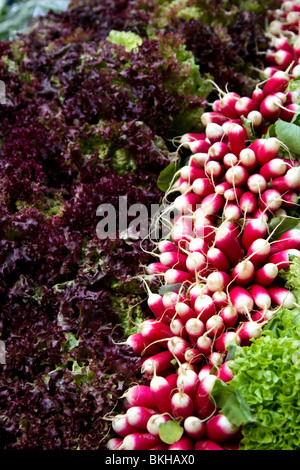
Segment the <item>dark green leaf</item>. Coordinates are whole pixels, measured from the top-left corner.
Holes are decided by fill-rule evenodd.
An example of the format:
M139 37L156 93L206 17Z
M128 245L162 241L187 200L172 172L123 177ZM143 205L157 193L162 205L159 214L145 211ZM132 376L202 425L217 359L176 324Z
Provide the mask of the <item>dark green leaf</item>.
M180 167L180 160L175 161L177 162L171 162L160 174L157 181L157 185L159 189L165 192L169 189L171 183L176 173Z

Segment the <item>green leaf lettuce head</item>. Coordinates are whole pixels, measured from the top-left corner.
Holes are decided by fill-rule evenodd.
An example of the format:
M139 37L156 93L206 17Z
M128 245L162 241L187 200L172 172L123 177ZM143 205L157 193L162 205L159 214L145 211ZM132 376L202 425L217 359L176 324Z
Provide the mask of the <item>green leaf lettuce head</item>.
M227 384L219 380L217 381L212 393L217 405L232 423L242 427L241 450L295 450L300 448L300 423L299 418L300 402L300 311L297 306L291 310L281 309L266 326L261 337L257 339L248 347L236 347L233 361L230 366L235 377ZM299 300L300 285L300 263L298 259L285 274L287 287L295 294L297 300Z

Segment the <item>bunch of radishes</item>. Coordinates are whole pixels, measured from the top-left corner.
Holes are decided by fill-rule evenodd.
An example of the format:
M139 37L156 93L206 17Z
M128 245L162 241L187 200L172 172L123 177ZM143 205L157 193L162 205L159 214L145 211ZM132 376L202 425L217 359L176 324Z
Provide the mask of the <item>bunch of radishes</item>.
M263 327L281 307L292 308L296 300L292 293L279 282L279 270L289 268L292 256L300 257L300 229L290 229L274 242L268 223L273 216L288 214L288 209L297 206L300 192L300 167L297 161L292 159L288 148L275 137L266 137L267 127L278 119L289 121L300 109L298 93L287 91L290 80L296 77L300 54L299 49L298 24L293 13L300 19L300 2L285 2L268 29L272 34L272 48L267 55L267 63L273 60L269 78L255 88L250 98L233 92L222 92L210 110L201 115L205 130L204 134L184 134L180 142L189 153L189 162L179 172L179 177L169 193L179 193L169 207L170 212L175 210L170 236L158 244L158 261L148 265L147 273L159 275L167 292L163 294L149 292L148 304L154 316L139 325L139 332L130 336L127 341L137 355L141 355L141 373L150 380L148 385L134 385L125 393L127 412L113 418L113 428L118 436L109 441L107 448L125 450L165 449L172 450L212 450L237 449L241 431L219 411L210 395L217 379L227 382L233 379L227 347L231 344L247 346L262 334ZM182 435L175 443L169 444L161 439L160 425L169 421L176 421L182 426ZM254 138L249 135L249 122L252 127Z

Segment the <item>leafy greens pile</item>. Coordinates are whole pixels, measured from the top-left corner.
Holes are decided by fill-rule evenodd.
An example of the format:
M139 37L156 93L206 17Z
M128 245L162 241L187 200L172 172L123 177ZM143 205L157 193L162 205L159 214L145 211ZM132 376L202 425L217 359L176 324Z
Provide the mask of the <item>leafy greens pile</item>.
M170 2L134 0L73 0L66 11L49 13L32 21L28 30L14 39L0 41L0 79L5 85L5 103L0 105L0 308L1 339L6 347L6 362L1 364L0 395L0 446L4 449L102 449L109 436L111 412L121 405L117 399L137 376L137 361L128 347L117 345L134 326L128 319L129 312L137 323L148 312L143 303L143 288L136 276L149 261L150 242L142 248L139 241L124 237L113 240L101 240L96 236L97 206L109 202L118 210L119 196L126 196L128 204L141 203L149 207L161 197L156 178L171 161L173 137L193 128L200 129L200 116L213 91L205 78L214 78L223 89L226 85L244 91L258 79L255 69L260 67L262 56L256 52L266 49L267 41L264 35L264 14L277 3L272 0L263 4L244 2L182 2Z

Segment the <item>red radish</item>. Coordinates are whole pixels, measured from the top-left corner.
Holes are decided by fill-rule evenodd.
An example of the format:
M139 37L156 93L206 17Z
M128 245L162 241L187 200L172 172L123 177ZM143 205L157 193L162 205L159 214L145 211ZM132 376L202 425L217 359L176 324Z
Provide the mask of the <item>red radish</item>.
M218 183L215 187L215 190L216 194L224 195L224 194L226 190L231 188L232 186L231 184L226 181Z
M275 72L272 76L265 84L263 88L263 92L264 96L271 95L278 92L284 92L286 89L288 85L290 80L289 75L287 72L279 70Z
M253 281L257 284L264 286L268 286L273 283L273 282L276 278L279 272L279 270L277 266L273 263L266 263L265 265L260 268L260 269L256 270Z
M165 273L168 269L168 267L160 262L153 262L148 265L146 269L147 274L152 275Z
M157 445L149 449L150 451L154 450L155 451L168 450L168 444L162 443L162 442Z
M275 178L284 175L287 169L287 165L283 159L279 158L275 158L270 161L266 163L260 168L259 172L268 182L271 178Z
M178 302L175 307L176 312L183 321L185 324L190 318L194 318L198 315L196 313L190 306L183 302Z
M184 421L183 426L185 431L188 436L194 440L199 440L203 438L205 434L205 423L196 416L188 416Z
M192 165L196 166L199 168L204 169L205 163L208 161L209 157L207 152L209 150L210 146L211 145L206 142L205 142L208 146L207 151L204 152L199 152L192 154L192 155L189 160L189 164Z
M168 375L164 375L164 377L167 381L170 386L172 391L176 388L177 384L178 374L179 373L175 372Z
M236 165L228 169L225 174L225 178L227 182L233 186L242 186L246 184L248 180L249 176L249 174L246 168L240 165Z
M242 149L239 155L239 161L242 166L246 168L249 172L253 171L256 167L257 165L255 152L249 147L244 148L246 149Z
M174 209L178 211L181 214L187 213L196 209L197 205L201 204L201 197L196 194L192 193L188 193L176 197L173 203L173 205Z
M249 291L253 299L254 303L258 308L263 309L268 309L271 305L271 298L268 292L265 287L262 286L257 284L251 284L253 285L249 286Z
M219 315L214 315L208 319L205 326L206 328L207 333L211 338L215 338L219 336L224 332L225 326L222 317Z
M271 243L271 247L270 252L271 255L278 252L282 251L286 249L295 249L300 250L300 230L298 229L292 229L287 231L276 240Z
M133 433L128 435L123 439L123 443L121 445L119 449L122 450L148 450L159 443L159 439L149 433L142 432L144 433Z
M150 309L157 319L165 322L169 322L170 319L165 315L165 308L163 303L163 299L161 295L156 293L149 292L147 302Z
M126 414L118 414L113 417L112 422L112 428L119 436L124 437L132 433L141 431L136 427L129 424L128 419Z
M250 113L246 116L249 121L251 121L252 125L254 128L258 128L262 125L263 121L263 117L259 110L254 110L250 112L248 112Z
M173 358L173 356L170 351L162 351L152 356L148 357L143 361L141 369L141 372L147 375L154 375L154 373L159 373L169 368L171 361ZM168 344L170 340L169 339Z
M230 151L229 147L227 143L222 141L220 141L213 144L212 144L208 152L209 158L212 160L222 161L225 155L230 152Z
M251 340L256 339L260 337L262 333L262 325L254 321L250 320L243 323L239 326L236 332L236 337L237 343L241 346L248 346L251 344Z
M280 115L280 119L287 122L291 122L295 115L299 113L300 111L300 105L297 103L290 103L285 105L284 109L282 109Z
M196 237L190 241L188 249L191 252L199 252L203 254L207 254L208 250L208 246L206 242L201 238Z
M195 443L195 450L224 450L223 448L213 441L206 439L202 440L200 440Z
M234 376L229 364L234 362L232 361L234 360L229 360L220 365L219 369L215 372L215 374L218 378L219 379L226 383L233 379Z
M174 393L171 398L171 406L172 414L176 419L180 418L184 420L189 416L193 415L194 411L194 406L192 398L188 394L181 390L178 390L180 391Z
M230 267L229 261L228 260L224 253L219 249L215 247L211 247L208 251L207 254L207 258L210 264L216 269L221 271L228 272Z
M214 367L210 364L208 363L203 366L202 367L199 372L198 375L199 380L202 381L206 376L210 375L211 372L213 368Z
M112 438L108 441L106 446L108 450L118 450L123 441L123 439L121 438L119 438L115 437L117 438Z
M224 353L216 352L217 351L213 352L208 356L209 365L210 364L214 367L220 367L220 365L224 363L225 358L225 354Z
M210 395L217 379L217 377L213 375L208 375L199 382L194 400L195 411L195 415L202 420L207 418L215 412L216 406L214 402L210 399Z
M147 431L152 435L158 438L159 436L159 425L168 421L172 419L166 414L161 414L157 413L157 414L152 415L149 419L147 423Z
M235 307L231 306L232 305L228 305L222 309L220 313L220 315L226 328L230 328L235 326L238 320L238 313Z
M203 361L203 356L197 348L190 348L185 351L185 359L188 363L193 364L198 364Z
M252 99L246 96L243 96L236 101L235 105L235 109L238 115L241 116L243 115L245 117L252 111L257 110L257 103Z
M250 213L254 212L257 207L257 198L255 194L251 191L246 191L240 196L239 201L239 206L241 210L245 213Z
M258 323L263 322L267 322L273 318L276 313L276 311L273 311L269 309L265 310L265 309L254 313L251 317L252 320Z
M184 297L177 292L173 291L171 291L165 293L162 298L164 307L165 307L165 313L170 319L174 317L176 311L175 309L176 305L178 302L182 302L185 300Z
M249 259L253 264L255 268L260 267L262 263L266 261L271 251L271 246L267 239L261 238L256 238L250 246L247 252L247 259Z
M191 238L195 237L195 234L193 230L193 223L191 219L189 218L183 218L183 217L179 220L175 221L171 231L171 236L174 243L178 245L181 244L181 247L184 241L189 242Z
M260 166L261 166L273 159L277 157L281 145L279 141L276 137L268 137L270 138L262 139L258 139L257 142L257 146L256 150L252 147L256 154L257 161ZM279 101L279 99L276 100Z
M280 192L278 190L274 189L266 189L261 195L259 200L259 204L262 209L267 210L272 212L277 210L281 207L282 203L282 196Z
M236 236L228 227L220 225L216 231L215 240L215 246L224 253L228 260L231 265L235 265L243 258L244 252Z
M210 295L210 293L208 289L205 284L195 283L189 290L189 296L191 308L195 311L195 316L197 316L198 315L194 309L196 300L198 297L202 297L204 295Z
M271 285L273 286L267 286L267 290L271 297L272 303L273 305L278 306L289 309L293 308L295 305L296 299L293 293L287 289L280 286Z
M206 127L207 125L211 123L215 123L221 125L229 119L221 113L211 111L213 112L204 112L201 116L201 120L202 124Z
M247 185L250 191L255 194L260 194L267 189L267 181L265 177L259 173L255 173L250 175L247 181Z
M271 186L274 190L278 190L281 193L298 188L300 184L300 167L293 167L288 170L285 175L275 178L271 181Z
M253 279L255 272L255 268L253 264L249 259L245 259L240 262L233 268L232 273L232 278L235 284L237 284L240 286L248 286L251 282Z
M239 161L238 157L233 153L227 153L223 158L223 163L226 169L228 169L233 166L237 165Z
M213 193L208 195L202 200L201 207L202 210L204 215L207 216L213 215L220 211L223 208L225 201L224 197L222 195Z
M252 218L261 219L265 221L266 222L268 222L270 217L269 217L268 213L263 210L262 208L258 207L257 208L252 214L251 213Z
M150 386L152 394L156 404L156 410L162 413L171 413L171 405L170 401L172 394L172 388L166 379L162 376L158 376L155 374L152 378L150 382Z
M162 253L174 251L174 252L178 252L178 246L174 243L168 240L161 240L158 245L158 250Z
M171 359L176 358L179 362L183 362L185 358L185 351L191 346L190 342L179 336L172 336L168 341L168 349L171 355Z
M197 347L200 353L201 353L206 356L207 356L211 353L213 346L213 341L208 335L204 334L198 338L197 341Z
M206 136L210 143L212 144L221 140L224 136L224 131L221 125L220 125L216 123L208 123L205 129Z
M196 364L192 364L188 362L184 362L178 367L177 372L178 374L182 374L181 373L186 371L187 370L193 370L197 372L198 370L198 365Z
M243 149L246 148L246 141L248 138L246 130L243 126L235 123L231 125L228 129L228 131L227 136L228 134L229 145L231 149L231 152L238 156Z
M262 89L257 85L255 89L253 90L252 94L252 98L256 103L257 107L260 104L264 97L264 93Z
M196 251L191 253L187 256L186 265L186 269L189 273L193 273L197 272L202 273L206 270L207 266L207 261L205 255L199 252Z
M207 152L210 146L210 144L205 140L199 139L201 140L196 140L188 143L188 147L190 151L194 154L199 153L203 153Z
M182 451L190 450L194 450L194 445L193 441L188 437L189 436L183 435L178 441L173 444L169 445L168 450L171 451L179 450Z
M244 229L241 242L244 249L247 251L251 245L255 240L259 238L263 238L267 235L268 227L266 221L261 218L257 218L255 219L251 219L247 224Z
M283 194L282 195L282 208L287 208L296 206L298 204L299 196L298 192L296 191L290 190Z
M215 307L217 312L221 310L227 306L228 304L228 297L226 292L224 291L216 291L212 294L212 298L215 304Z
M237 201L242 195L244 191L242 187L229 187L224 193L224 198L228 201Z
M206 136L205 135L204 133L187 133L183 135L182 135L180 139L180 143L184 145L183 146L188 148L188 146L187 144L196 140L204 140Z
M239 205L235 203L227 203L224 208L223 211L223 215L226 221L235 221L239 220L242 216L242 211Z
M300 257L300 252L298 249L294 249L290 248L282 251L279 251L273 254L269 257L267 261L274 264L278 267L279 270L283 269L287 269L289 268L291 264L290 257L294 256L299 259Z
M158 341L162 339L166 339L172 336L172 332L168 324L152 319L147 319L139 324L139 329L144 338L149 342L153 342Z
M185 326L185 321L184 321L180 318L172 318L171 322L170 323L170 329L173 335L175 336L179 336L184 338L187 339L187 334Z
M253 309L254 305L254 303L253 299L251 295L244 287L240 286L233 286L229 291L229 296L232 304L236 309L238 313L242 315L246 315L250 313Z
M235 436L239 430L239 427L231 423L225 415L220 413L208 419L206 423L206 435L208 439L213 441L219 443L226 441Z
M147 430L147 423L150 417L151 416L157 413L157 410L154 410L150 408L138 406L134 406L129 408L126 413L127 419L129 424L137 428Z
M208 289L212 292L223 291L225 291L230 282L231 282L232 278L228 273L221 271L214 271L207 276L207 285Z
M290 52L285 50L279 49L270 54L271 57L275 64L277 65L283 70L287 69L294 61L295 59L293 53Z
M178 374L177 379L176 385L179 391L183 391L184 392L193 398L196 392L197 387L199 382L199 378L197 373L194 370L190 369L192 370L187 370L183 371Z
M144 352L148 355L155 354L160 351L160 346L157 344L150 344L144 337L141 333L132 333L127 339L125 344L129 345L132 349L135 354L138 355L143 355Z
M190 184L194 182L197 178L201 178L205 177L205 173L203 169L195 166L185 165L187 166L182 167L180 171L181 178L184 180L187 180Z
M168 285L180 283L184 283L186 281L191 281L192 277L190 272L183 271L178 269L169 268L164 274L165 284Z
M202 322L206 323L206 322L210 317L216 313L216 310L215 305L213 300L209 295L203 294L196 298L194 306L194 309L197 315L197 316Z
M137 384L131 387L125 392L123 396L126 400L130 406L142 406L150 408L156 409L156 405L151 389L148 385Z
M215 351L222 353L226 352L228 346L236 342L236 333L233 331L226 331L217 338L214 343L214 347Z
M238 116L235 110L235 103L236 101L240 96L233 92L229 93L228 93L221 98L223 99L218 99L214 101L213 108L214 111L222 113L226 117L234 119L234 118L238 118Z
M165 266L171 268L176 268L181 270L185 270L187 257L185 254L177 252L172 251L170 252L165 252L160 255L160 262Z
M205 324L198 318L191 318L186 322L185 327L189 337L190 342L194 345L197 341L197 340L205 331Z
M196 194L202 197L204 197L214 192L214 187L210 180L210 179L205 176L205 177L198 178L193 181L192 187L192 191Z

